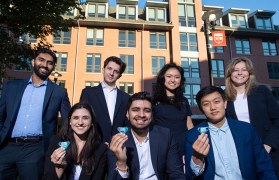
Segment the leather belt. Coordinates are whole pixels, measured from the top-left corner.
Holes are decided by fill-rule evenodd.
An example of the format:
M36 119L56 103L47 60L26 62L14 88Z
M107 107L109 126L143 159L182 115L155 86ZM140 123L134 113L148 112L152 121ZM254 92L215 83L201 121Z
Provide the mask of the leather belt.
M30 136L26 137L19 137L9 138L8 142L9 140L9 142L22 143L36 143L40 141L41 139L42 141L42 136Z

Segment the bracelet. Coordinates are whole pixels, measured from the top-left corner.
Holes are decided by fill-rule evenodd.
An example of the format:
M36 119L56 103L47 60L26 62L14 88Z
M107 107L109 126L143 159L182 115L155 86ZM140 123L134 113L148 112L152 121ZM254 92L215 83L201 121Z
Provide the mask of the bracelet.
M118 167L118 162L117 164L118 160L116 163L116 169L122 171L122 172L126 172L128 170L128 166L126 165L127 166L123 169Z

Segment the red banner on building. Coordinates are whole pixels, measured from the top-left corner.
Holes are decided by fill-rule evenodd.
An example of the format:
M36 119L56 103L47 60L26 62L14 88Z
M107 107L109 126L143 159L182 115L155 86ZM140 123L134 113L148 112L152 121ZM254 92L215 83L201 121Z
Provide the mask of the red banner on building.
M226 46L226 40L225 31L214 31L210 32L212 33L212 46Z

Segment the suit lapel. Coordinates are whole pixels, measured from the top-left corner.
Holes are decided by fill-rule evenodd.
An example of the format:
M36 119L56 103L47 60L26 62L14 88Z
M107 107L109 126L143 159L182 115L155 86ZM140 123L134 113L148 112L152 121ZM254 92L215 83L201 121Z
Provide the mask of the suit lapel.
M253 111L254 108L252 107L258 103L253 101L258 98L254 97L256 96L253 96L253 90L252 90L250 95L247 96L247 100L248 108L250 123L253 124L254 124L253 119L257 119L258 118L254 118L254 114L255 114Z
M28 83L29 79L27 79L23 81L22 82L18 87L16 94L16 96L13 109L13 116L12 120L13 119L17 118L14 116L17 116L20 106L22 97Z
M151 158L152 163L153 167L154 170L156 175L158 176L156 177L159 177L157 161L158 161L158 156L159 150L158 152L159 140L160 139L157 135L155 131L154 133L154 126L150 126L149 129L149 139Z
M44 114L46 107L50 99L52 93L55 86L50 80L48 80L45 94L43 106L43 114Z
M109 113L108 110L106 101L105 96L103 91L103 87L102 87L101 83L100 83L97 88L96 91L97 91L96 94L96 98L98 98L98 101L96 102L99 102L101 107L102 107L105 113L104 115L107 116L108 119L110 119Z
M122 99L122 94L118 88L117 90L117 95L115 109L113 118L114 117L115 118L120 107Z
M244 148L245 148L245 144L241 143L244 141L242 139L246 137L239 137L239 131L241 131L238 126L236 126L235 122L233 120L227 119L230 128L231 134L232 134L235 145L235 146L237 153L239 164L240 170L243 177L245 177L243 173L245 173L243 165L248 162L245 162L245 155L243 147Z
M140 168L139 163L139 159L135 142L132 134L131 130L130 128L127 134L128 135L128 139L125 144L127 151L127 163L130 168L131 166L131 170L132 178L130 179L138 179L139 177ZM133 173L135 174L132 174Z

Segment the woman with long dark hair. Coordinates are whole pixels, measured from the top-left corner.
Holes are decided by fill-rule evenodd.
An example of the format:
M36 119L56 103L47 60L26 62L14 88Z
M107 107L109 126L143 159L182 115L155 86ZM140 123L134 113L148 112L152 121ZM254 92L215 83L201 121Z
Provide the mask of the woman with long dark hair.
M69 113L68 120L64 121L63 127L58 135L53 137L50 144L46 157L45 171L44 176L45 179L72 179L86 180L93 179L98 180L104 179L105 175L106 166L107 160L106 151L107 153L107 146L101 143L101 139L97 130L97 126L94 113L90 105L85 103L76 103L71 109ZM64 147L59 147L59 142L70 142L68 148Z
M185 131L192 128L193 126L191 115L192 114L190 108L187 98L183 96L184 89L184 85L185 81L184 72L183 68L179 66L174 63L171 63L164 65L158 74L157 81L155 88L154 96L153 100L154 104L154 114L155 124L170 128L179 145L180 152L182 156L185 154L184 148L185 144Z

